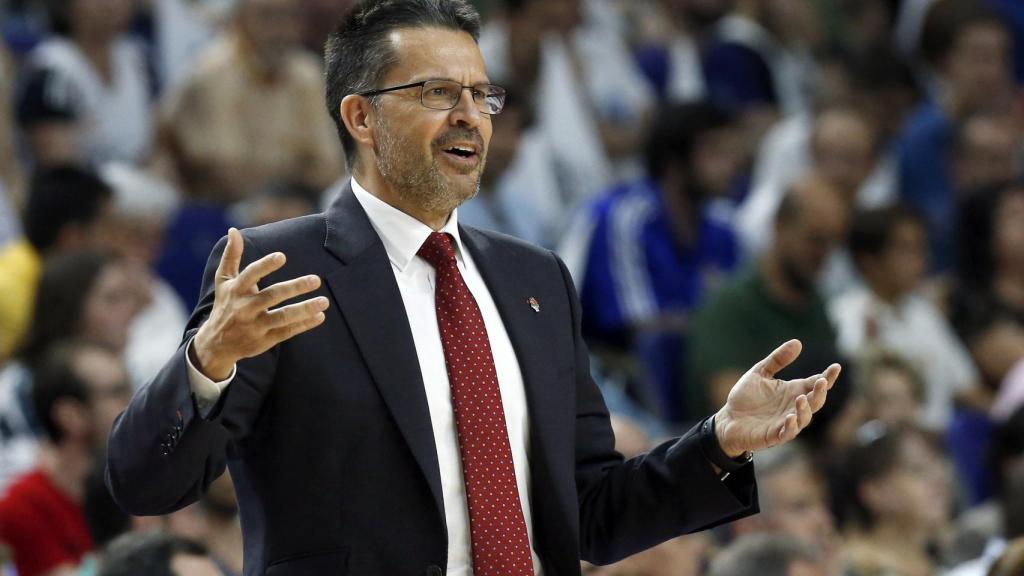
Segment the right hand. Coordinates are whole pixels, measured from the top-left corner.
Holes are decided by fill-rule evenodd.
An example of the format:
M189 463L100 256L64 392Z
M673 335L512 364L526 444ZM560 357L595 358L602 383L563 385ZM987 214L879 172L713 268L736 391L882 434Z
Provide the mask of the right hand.
M317 326L325 320L324 310L330 305L328 299L322 296L270 310L284 301L317 289L321 283L319 277L312 275L281 282L260 290L256 283L285 264L285 255L279 252L271 253L239 270L244 246L243 238L237 229L231 228L228 233L228 239L216 272L214 302L209 318L200 328L193 341L194 361L198 370L212 380L219 381L228 378L238 360L259 355L281 342Z

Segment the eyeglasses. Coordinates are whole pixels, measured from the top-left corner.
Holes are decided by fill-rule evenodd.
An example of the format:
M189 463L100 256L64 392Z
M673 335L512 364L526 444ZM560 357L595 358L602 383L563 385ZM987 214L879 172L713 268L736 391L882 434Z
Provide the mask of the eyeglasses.
M369 97L394 91L416 87L421 87L420 101L424 107L437 110L448 110L454 108L460 100L464 89L469 88L475 105L479 112L490 115L494 115L500 113L504 105L506 97L506 90L495 85L485 84L480 84L472 86L466 86L452 80L428 80L404 85L358 93L359 96Z

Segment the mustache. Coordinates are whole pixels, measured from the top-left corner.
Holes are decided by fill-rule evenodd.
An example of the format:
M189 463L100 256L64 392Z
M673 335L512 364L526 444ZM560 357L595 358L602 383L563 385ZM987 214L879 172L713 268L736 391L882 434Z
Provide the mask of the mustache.
M457 128L447 132L435 140L435 145L439 148L443 148L455 142L464 141L471 141L476 144L481 151L485 150L483 139L478 130L474 129Z

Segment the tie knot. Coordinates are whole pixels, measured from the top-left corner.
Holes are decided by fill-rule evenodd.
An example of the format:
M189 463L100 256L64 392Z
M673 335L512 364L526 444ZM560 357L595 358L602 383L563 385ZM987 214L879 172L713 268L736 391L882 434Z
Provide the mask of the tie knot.
M423 244L417 253L421 257L429 263L436 269L440 269L441 267L455 262L455 252L452 241L452 237L448 233L432 232Z

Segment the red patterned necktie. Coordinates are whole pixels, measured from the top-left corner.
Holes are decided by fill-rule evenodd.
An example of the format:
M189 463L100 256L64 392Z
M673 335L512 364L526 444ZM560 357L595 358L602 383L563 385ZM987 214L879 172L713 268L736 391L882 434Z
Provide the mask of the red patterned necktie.
M474 576L530 576L534 574L527 530L520 502L499 387L488 335L480 311L457 266L451 236L433 231L417 253L436 269L435 304L451 391L469 511Z

